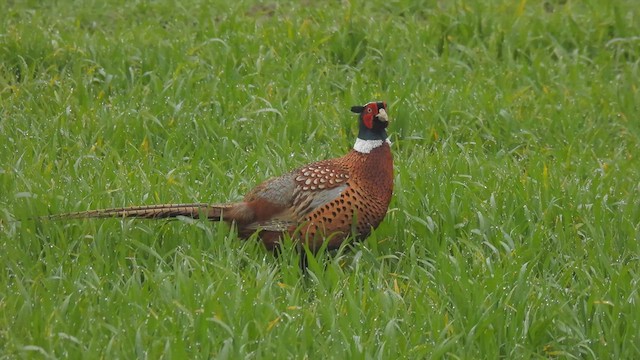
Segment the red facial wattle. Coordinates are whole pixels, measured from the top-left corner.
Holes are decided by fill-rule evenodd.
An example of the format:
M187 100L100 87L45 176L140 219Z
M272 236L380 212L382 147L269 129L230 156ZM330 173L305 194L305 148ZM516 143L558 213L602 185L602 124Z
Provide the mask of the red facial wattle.
M378 113L377 103L371 103L366 106L366 107L363 112L362 118L364 124L367 128L372 129L373 127L373 120L374 116Z
M370 129L372 128L373 124L373 114L371 113L367 113L363 115L363 122L366 127Z

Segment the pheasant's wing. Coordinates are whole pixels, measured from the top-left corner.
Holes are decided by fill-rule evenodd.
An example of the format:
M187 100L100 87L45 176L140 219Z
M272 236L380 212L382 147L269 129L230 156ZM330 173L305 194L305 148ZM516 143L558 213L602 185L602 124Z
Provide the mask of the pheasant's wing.
M342 192L348 187L349 174L349 170L334 161L328 160L309 165L299 170L296 175L295 179L296 187L293 195L295 212L300 219L305 217L314 210L339 197Z
M348 169L334 162L327 160L308 165L277 178L270 179L257 187L244 198L245 202L264 201L271 205L281 207L281 211L266 219L256 219L257 221L246 227L250 229L260 229L274 231L285 231L291 227L301 224L309 213L337 198L348 187L349 173Z

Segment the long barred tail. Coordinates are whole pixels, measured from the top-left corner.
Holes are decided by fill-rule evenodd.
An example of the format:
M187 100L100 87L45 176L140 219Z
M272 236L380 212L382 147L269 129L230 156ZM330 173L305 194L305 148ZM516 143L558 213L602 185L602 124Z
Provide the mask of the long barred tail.
M144 218L151 219L174 218L182 216L198 219L202 217L210 220L217 221L221 220L223 211L228 208L228 205L218 204L208 204L196 203L194 204L166 204L102 209L50 215L44 218L51 220L94 218Z

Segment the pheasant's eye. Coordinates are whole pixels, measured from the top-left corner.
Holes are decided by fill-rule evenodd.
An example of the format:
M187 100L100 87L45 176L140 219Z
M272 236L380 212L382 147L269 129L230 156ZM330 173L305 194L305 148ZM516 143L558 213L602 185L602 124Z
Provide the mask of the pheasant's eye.
M370 113L372 112L372 108L367 108L367 112Z

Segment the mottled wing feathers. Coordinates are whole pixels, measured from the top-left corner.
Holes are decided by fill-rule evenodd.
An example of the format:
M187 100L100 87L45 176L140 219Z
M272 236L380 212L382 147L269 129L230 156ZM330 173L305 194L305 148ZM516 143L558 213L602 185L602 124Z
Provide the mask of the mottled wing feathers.
M321 161L295 170L280 177L270 179L259 185L244 198L245 202L254 204L258 207L263 207L268 203L270 208L275 205L279 207L281 211L276 211L267 219L263 219L259 216L251 223L244 225L248 229L260 229L272 231L282 231L298 225L306 219L307 215L319 207L336 199L346 189L349 173L347 169L333 162Z
M298 170L295 179L296 183L303 191L312 190L321 190L339 187L346 182L349 178L348 170L333 163L325 161L309 165Z

